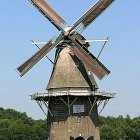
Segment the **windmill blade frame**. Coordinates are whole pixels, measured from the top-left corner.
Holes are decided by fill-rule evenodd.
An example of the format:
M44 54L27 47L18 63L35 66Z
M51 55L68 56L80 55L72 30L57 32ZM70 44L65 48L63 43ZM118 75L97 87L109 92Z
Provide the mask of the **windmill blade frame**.
M59 31L64 29L61 27L61 26L67 23L61 18L63 17L61 17L47 4L45 0L28 0L39 12L53 24Z
M20 76L22 76L26 73L38 62L50 51L60 43L64 42L68 39L69 42L71 39L71 44L73 44L74 42L75 47L71 47L71 49L80 60L81 58L81 60L88 69L92 72L100 79L101 79L106 75L110 73L110 71L91 53L85 47L83 43L82 45L83 40L81 39L85 38L83 36L79 34L80 35L80 39L76 38L78 36L78 32L76 30L77 27L82 25L83 29L84 29L88 26L115 0L98 0L96 4L94 5L82 16L70 27L63 29L62 29L61 25L66 23L51 7L47 4L45 0L27 0L35 7L57 28L60 32L57 38L53 39L52 39L42 48L37 52L30 58L27 61L17 68L17 69L20 74ZM85 44L87 43L84 40ZM81 40L82 42L79 41Z
M80 29L81 30L82 30L81 32L91 24L104 10L115 0L98 0L95 5L94 5L87 11L74 23L69 31L70 32L74 29L80 30L78 29L78 27L83 29Z
M19 72L21 77L26 73L38 62L50 51L56 46L58 45L60 41L64 38L64 35L60 34L55 40L53 39L52 39L42 48L37 52L30 58L20 66L17 68L18 72Z
M91 53L90 52L90 51L86 49L87 48L82 45L76 40L74 39L76 38L70 37L69 37L72 41L74 43L73 47L70 47L71 51L79 58L88 69L92 72L101 80L104 76L109 74L110 72L95 56ZM77 46L74 46L75 45Z

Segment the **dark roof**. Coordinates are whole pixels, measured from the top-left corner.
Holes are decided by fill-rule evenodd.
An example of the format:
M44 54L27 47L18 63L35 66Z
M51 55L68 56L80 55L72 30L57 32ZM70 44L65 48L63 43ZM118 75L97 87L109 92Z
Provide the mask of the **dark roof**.
M58 48L56 52L56 58L54 66L51 77L50 78L49 82L47 86L47 89L66 88L79 87L83 88L84 87L91 88L93 90L98 87L95 80L94 79L93 75L89 75L86 69L81 61L73 54L72 53L68 47L64 48Z

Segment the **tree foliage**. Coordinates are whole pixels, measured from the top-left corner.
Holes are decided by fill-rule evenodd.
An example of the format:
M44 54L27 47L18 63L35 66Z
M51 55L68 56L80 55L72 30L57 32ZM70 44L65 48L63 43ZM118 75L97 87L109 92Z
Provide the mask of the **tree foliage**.
M34 120L26 115L26 113L21 113L16 111L12 109L8 109L4 110L3 108L0 108L0 140L47 140L47 125L46 120Z
M26 113L21 113L16 111L12 109L6 109L0 108L0 140L47 140L47 136L48 132L47 128L47 124L46 120L34 120L26 115ZM128 114L125 118L121 115L117 117L118 118L107 116L109 117L99 116L100 131L101 135L101 140L140 140L140 117L138 117L131 119L129 115Z
M100 126L101 140L140 140L140 117L134 118L132 120L128 114L124 119L123 116L120 116L116 118L114 117L109 117L111 116L106 117L100 116L99 118L100 122Z

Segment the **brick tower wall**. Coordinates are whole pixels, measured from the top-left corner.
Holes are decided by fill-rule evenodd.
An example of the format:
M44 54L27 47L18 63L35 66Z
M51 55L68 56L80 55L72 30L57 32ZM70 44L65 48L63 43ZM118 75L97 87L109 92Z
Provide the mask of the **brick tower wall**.
M49 132L50 136L49 136L48 140L69 140L71 136L72 137L75 138L79 136L80 135L86 138L88 138L92 136L94 137L94 140L100 140L99 130L98 119L97 105L95 105L95 106L91 112L91 114L89 114L91 108L91 104L93 104L94 100L94 98L88 97L82 97L84 96L78 97L70 97L65 96L65 97L52 97L49 103L49 107L53 115L52 117L48 112L48 119L49 125L48 127L50 128ZM75 110L75 106L82 106L80 111L79 112L76 108ZM69 107L67 106L68 104L72 106ZM76 98L78 99L75 100L75 98ZM74 99L75 101L73 104Z

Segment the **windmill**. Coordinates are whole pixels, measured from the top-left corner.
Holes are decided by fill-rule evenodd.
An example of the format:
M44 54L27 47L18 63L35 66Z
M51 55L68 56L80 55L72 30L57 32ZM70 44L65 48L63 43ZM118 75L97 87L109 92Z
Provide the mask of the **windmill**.
M100 138L98 120L98 108L103 102L103 108L114 95L114 93L110 93L104 92L102 93L98 92L98 86L94 78L95 74L100 80L111 72L99 61L98 57L96 57L88 50L89 44L85 38L81 34L106 8L115 0L99 0L75 22L72 26L68 26L67 28L62 28L66 23L46 2L45 0L28 0L35 8L57 28L59 32L57 37L53 38L47 42L46 41L43 47L24 63L20 66L17 69L21 77L25 74L49 52L56 47L56 51L52 73L49 81L47 87L47 93L36 93L31 96L33 100L36 100L38 104L47 117L48 127L48 140L94 140L99 140ZM48 113L44 112L43 105L48 108Z

